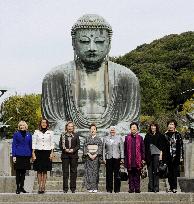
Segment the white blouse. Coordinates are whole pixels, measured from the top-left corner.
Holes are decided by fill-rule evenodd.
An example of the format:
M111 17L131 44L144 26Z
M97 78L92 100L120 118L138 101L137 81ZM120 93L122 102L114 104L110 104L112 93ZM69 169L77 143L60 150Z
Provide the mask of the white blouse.
M32 149L39 150L49 150L54 149L54 135L53 131L49 130L48 130L44 133L39 130L35 130L34 134L32 136Z

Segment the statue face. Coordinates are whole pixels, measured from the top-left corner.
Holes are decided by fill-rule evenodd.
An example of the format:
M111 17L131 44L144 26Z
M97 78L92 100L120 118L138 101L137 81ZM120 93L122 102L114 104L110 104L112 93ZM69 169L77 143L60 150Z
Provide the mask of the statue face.
M76 32L75 37L75 41L74 48L77 55L81 60L84 64L93 64L102 63L104 59L108 53L110 49L110 43L108 33L108 31L104 29L78 29Z

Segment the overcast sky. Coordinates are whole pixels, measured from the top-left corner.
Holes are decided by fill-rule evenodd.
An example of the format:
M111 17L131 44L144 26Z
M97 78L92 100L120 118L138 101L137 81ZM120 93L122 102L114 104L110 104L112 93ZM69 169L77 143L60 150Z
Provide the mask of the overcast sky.
M73 59L73 52L71 44L71 39L70 30L75 21L84 14L91 13L98 14L104 17L111 25L113 29L113 35L112 46L110 56L117 56L122 55L134 49L139 45L152 42L154 40L173 33L178 34L188 31L194 31L194 0L101 0L0 0L0 87L6 87L17 93L41 93L41 85L44 75L53 67L67 62Z

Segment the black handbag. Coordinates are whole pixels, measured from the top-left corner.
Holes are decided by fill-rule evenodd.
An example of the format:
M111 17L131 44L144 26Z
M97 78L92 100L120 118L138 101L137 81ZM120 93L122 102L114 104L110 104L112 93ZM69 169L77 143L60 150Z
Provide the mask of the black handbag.
M120 181L127 181L128 179L128 174L126 170L124 169L126 168L121 168L119 172L119 177Z
M162 178L167 178L168 176L168 168L167 164L166 164L162 161L160 161L159 164L158 168L159 178L164 179Z

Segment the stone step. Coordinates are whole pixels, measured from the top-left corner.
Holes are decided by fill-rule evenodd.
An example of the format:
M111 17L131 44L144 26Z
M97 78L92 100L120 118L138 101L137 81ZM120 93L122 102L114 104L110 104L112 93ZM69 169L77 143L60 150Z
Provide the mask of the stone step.
M161 192L163 193L142 193L138 194L120 193L116 194L102 193L74 193L76 194L68 193L67 194L61 193L46 193L42 195L37 194L33 193L29 194L21 194L19 195L7 193L0 194L0 203L7 203L12 204L10 203L19 204L26 204L24 203L34 204L38 203L45 204L53 203L57 204L67 203L71 204L75 203L76 204L81 203L86 204L91 203L104 203L102 204L109 203L118 203L116 204L125 203L138 204L142 203L151 204L156 204L160 203L162 204L166 203L171 204L193 204L192 202L194 199L194 194L192 193L179 193L175 194L171 193L167 193Z
M61 177L61 180L49 179L47 180L46 187L46 191L51 192L55 192L62 191L63 189L63 182ZM141 180L141 191L143 192L147 192L148 190L148 178ZM100 179L98 187L99 187L99 191L103 192L106 191L106 184L105 179ZM77 182L77 190L78 192L82 192L85 191L85 188L82 187L83 182L82 179L78 179ZM127 192L128 190L128 181L122 181L121 184L121 192ZM160 191L166 191L166 184L162 179L160 182ZM37 192L38 187L38 183L39 182L35 181L33 189L33 192Z
M55 190L48 188L46 188L46 192L50 193L55 192L63 192L62 188L58 189L53 189ZM128 186L121 186L120 192L128 192ZM77 187L76 192L87 192L87 191L86 189L81 187ZM98 186L98 191L101 192L106 192L106 190L104 186ZM33 191L31 192L36 193L37 193L38 189L38 186L36 189L35 187ZM141 192L147 192L147 189L145 189L141 188ZM164 192L167 190L162 191L161 189L160 192ZM70 190L70 188L68 192L72 192Z
M47 180L47 184L54 185L60 185L64 182L62 180L60 181L51 181ZM81 184L84 182L81 180L77 180L76 182L77 184ZM141 184L144 185L146 184L147 186L148 181L147 183L147 179L146 181L141 181ZM106 184L106 181L99 181L100 184ZM128 184L128 181L123 181L120 183L125 184L125 183ZM161 180L160 184L164 184L166 182L162 181ZM38 181L35 181L34 183L35 185L38 184Z
M48 176L47 179L47 181L63 181L63 177L61 176L55 176L51 177L53 176ZM99 181L104 181L107 179L104 177L99 177ZM77 181L82 181L83 179L83 177L77 177ZM34 180L37 181L37 178Z

